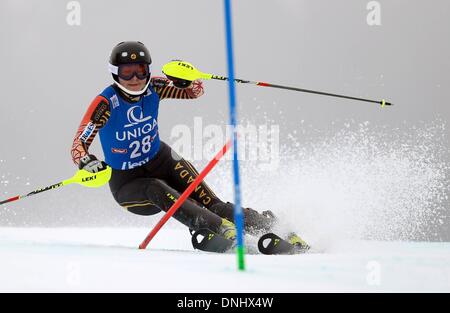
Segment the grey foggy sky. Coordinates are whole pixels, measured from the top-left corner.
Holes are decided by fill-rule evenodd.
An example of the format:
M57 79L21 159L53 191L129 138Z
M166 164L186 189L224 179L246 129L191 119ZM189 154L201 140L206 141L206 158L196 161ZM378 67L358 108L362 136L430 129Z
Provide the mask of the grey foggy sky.
M243 0L233 1L236 69L236 77L377 99L386 98L396 105L382 110L376 105L278 90L238 85L239 118L265 124L264 113L282 126L280 142L285 142L287 134L298 128L299 119L323 132L298 141L309 140L337 132L345 121L352 120L356 123L368 121L373 125L406 132L415 125L449 122L450 46L450 3L445 0L423 1L400 0L380 1L382 26L368 26L366 22L368 0ZM8 185L8 195L27 192L73 174L74 168L69 154L72 138L90 101L112 81L106 67L110 51L115 44L124 40L140 40L148 46L153 59L153 74L158 75L163 64L175 58L188 60L205 72L226 75L226 66L222 1L216 0L113 1L99 0L81 0L81 26L69 26L66 22L68 0L1 0L0 5L0 56L2 71L0 82L2 98L0 113L2 137L0 170L15 182ZM169 141L171 127L180 123L191 125L195 116L202 116L207 123L228 124L227 84L212 81L205 83L206 95L194 102L164 101L161 105L159 120L162 140ZM105 213L114 203L107 195L107 190L94 190L87 196L80 186L18 205L16 212L2 215L16 223L22 218L33 224L34 220L24 212L32 207L45 220L64 204L57 201L66 198L71 202L70 208L77 208L79 194L95 200L90 203L84 202L73 217L78 219L101 202L100 217L123 213ZM449 137L445 134L445 157L448 162ZM98 141L92 151L100 151ZM5 185L0 193L3 199Z

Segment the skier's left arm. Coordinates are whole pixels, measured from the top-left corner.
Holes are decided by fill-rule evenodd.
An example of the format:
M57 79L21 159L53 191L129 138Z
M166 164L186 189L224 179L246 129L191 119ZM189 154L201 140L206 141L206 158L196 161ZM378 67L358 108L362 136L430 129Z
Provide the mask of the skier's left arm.
M100 95L92 101L81 122L74 138L71 150L72 159L75 164L80 167L80 164L90 161L86 159L93 159L95 157L89 153L88 149L99 131L108 121L111 113L110 109L110 105L107 99ZM86 162L82 161L86 160Z
M196 99L204 94L204 90L202 82L198 80L193 81L188 87L184 88L179 88L173 85L169 79L162 77L152 77L151 82L155 90L159 96L160 100L167 99Z

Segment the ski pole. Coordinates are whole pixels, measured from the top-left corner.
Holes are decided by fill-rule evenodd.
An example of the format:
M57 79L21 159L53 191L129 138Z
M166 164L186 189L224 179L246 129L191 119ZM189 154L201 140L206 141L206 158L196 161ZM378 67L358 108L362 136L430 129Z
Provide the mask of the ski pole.
M147 236L144 240L139 246L139 249L145 249L153 238L164 225L168 220L173 215L189 196L193 191L203 180L214 167L231 146L231 140L229 140L224 146L209 163L201 173L197 177L180 196L177 200L165 214L158 223Z
M78 170L75 175L71 178L47 187L41 188L24 195L20 195L7 199L3 201L0 201L0 205L11 202L43 192L56 189L61 187L75 183L79 184L86 187L95 188L102 186L108 182L111 177L112 171L111 167L107 166L107 168L97 173L92 173L85 170Z
M204 73L198 70L190 63L180 60L176 60L168 63L163 66L162 71L166 76L192 81L199 79L210 79L228 81L228 77L206 73ZM383 107L392 105L392 103L388 102L384 99L380 100L375 100L356 97L320 91L306 89L302 88L285 86L262 82L239 79L234 79L235 82L239 83L256 85L262 87L268 87L289 90L320 95L347 99L359 101L379 104Z

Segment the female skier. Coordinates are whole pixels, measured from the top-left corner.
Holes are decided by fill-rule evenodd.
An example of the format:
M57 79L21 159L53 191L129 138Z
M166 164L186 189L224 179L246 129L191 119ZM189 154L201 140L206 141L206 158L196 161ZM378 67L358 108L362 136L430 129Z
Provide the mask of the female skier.
M136 41L119 42L113 49L110 56L109 67L114 83L102 91L91 103L81 122L73 142L71 153L73 161L79 168L92 172L101 171L108 164L113 170L109 185L113 196L118 204L134 214L145 215L152 215L162 211L167 211L180 195L199 174L192 164L180 156L159 138L158 125L158 110L160 101L166 99L195 99L204 94L202 82L197 80L192 82L173 78L151 77L151 58L148 50L143 43ZM207 228L228 239L235 240L236 232L233 221L234 213L233 204L219 199L203 181L177 211L173 217L194 231ZM249 208L244 210L246 232L253 233L269 232L277 220L269 210L261 214ZM101 161L87 151L98 132L105 160ZM307 245L297 236L291 236L290 241L296 244Z

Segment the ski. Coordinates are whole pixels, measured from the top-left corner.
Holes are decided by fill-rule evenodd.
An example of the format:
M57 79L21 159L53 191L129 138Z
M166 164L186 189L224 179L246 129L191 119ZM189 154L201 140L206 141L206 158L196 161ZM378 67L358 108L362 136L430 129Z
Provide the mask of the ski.
M208 229L204 228L197 231L191 231L192 239L192 244L195 249L208 252L223 253L230 252L235 246L235 241L227 239ZM293 245L286 240L273 233L267 233L260 237L257 243L258 249L259 252L266 255L278 255L301 254L309 251L309 247L299 246L301 245ZM253 254L257 253L255 250L249 249L249 253Z
M205 228L206 229L201 229L193 232L192 237L192 244L194 248L200 250L209 252L224 253L229 251L235 246L235 242L231 240L225 238L210 230Z
M300 245L294 245L290 243L284 239L273 233L267 233L259 238L258 243L258 250L263 254L267 255L288 254L299 254L306 253L309 249L308 245L306 248Z

